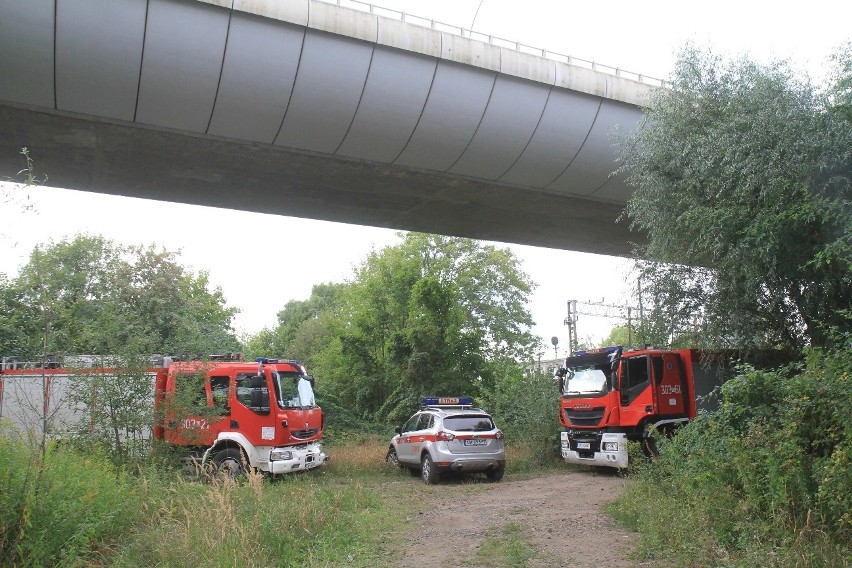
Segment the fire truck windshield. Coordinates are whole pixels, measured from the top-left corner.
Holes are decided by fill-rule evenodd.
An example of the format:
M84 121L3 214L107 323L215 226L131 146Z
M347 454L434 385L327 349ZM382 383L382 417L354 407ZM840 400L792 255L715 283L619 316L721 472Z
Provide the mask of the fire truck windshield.
M599 393L605 391L607 384L606 375L605 371L599 368L590 367L582 369L569 369L563 389L563 394Z
M312 407L316 405L313 391L311 383L300 374L293 372L289 372L273 371L273 375L278 403L281 408L293 408Z

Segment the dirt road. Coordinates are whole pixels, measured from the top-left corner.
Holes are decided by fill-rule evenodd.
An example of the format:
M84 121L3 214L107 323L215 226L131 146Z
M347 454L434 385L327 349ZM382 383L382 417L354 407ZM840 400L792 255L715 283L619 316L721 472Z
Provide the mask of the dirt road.
M489 536L500 535L509 525L522 528L526 542L538 552L527 564L534 567L615 568L633 568L643 565L628 559L636 535L619 526L602 512L603 505L620 493L627 481L614 473L566 472L525 480L505 480L499 483L476 487L470 492L447 486L448 491L438 492L416 514L416 528L407 540L399 567L404 568L427 566L455 566L478 567L477 552Z

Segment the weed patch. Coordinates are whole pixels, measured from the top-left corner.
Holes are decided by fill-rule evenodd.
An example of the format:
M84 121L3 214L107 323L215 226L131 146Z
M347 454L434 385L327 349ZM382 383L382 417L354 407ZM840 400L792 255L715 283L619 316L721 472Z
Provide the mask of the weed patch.
M475 557L475 565L488 566L495 568L526 568L538 556L538 552L534 546L530 544L526 527L515 522L511 522L498 529L491 529L489 533L481 547L477 550Z

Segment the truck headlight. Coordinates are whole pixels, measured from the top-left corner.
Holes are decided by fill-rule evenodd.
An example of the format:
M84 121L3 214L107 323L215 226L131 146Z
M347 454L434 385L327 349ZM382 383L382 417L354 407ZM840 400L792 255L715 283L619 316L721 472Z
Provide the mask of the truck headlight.
M290 450L275 449L270 452L270 460L273 461L291 460L293 456Z
M615 452L618 451L618 443L616 442L604 442L603 445L603 451L611 452Z

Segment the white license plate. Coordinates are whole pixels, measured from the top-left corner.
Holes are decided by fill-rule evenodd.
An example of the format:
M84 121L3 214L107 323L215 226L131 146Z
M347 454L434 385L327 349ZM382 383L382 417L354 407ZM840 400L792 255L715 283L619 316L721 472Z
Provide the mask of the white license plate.
M577 449L590 449L590 443L588 442L578 442L577 445Z
M487 445L487 440L483 439L466 439L462 441L465 446L482 446Z

